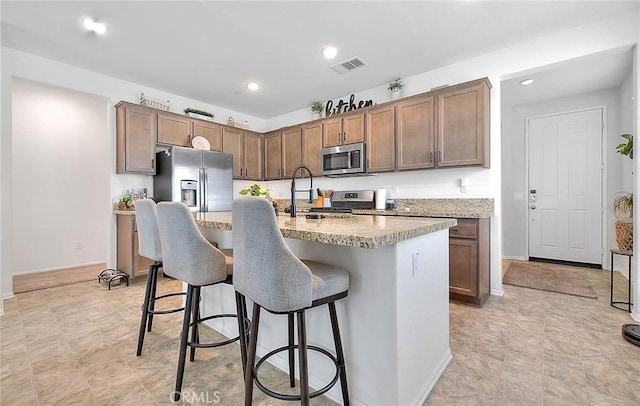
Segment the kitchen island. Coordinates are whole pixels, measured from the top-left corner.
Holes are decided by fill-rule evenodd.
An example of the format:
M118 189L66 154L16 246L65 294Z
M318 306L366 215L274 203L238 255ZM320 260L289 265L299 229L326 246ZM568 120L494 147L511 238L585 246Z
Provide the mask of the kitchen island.
M456 225L455 219L412 218L377 216L329 216L323 219L308 219L303 215L293 218L280 214L277 223L291 250L301 258L316 260L343 267L350 273L349 297L336 302L344 347L351 403L355 405L421 405L452 358L449 347L448 228ZM196 213L196 222L207 239L217 242L220 248L232 248L231 212ZM258 357L287 342L286 318L263 312L258 343ZM328 310L324 306L307 311L308 343L334 351ZM234 311L233 289L220 285L203 289L203 314ZM310 386L320 388L334 376L333 364L311 351L309 355ZM233 336L237 332L234 321L215 320L210 325L226 336ZM283 352L281 357L271 357L275 366L285 371L289 368ZM333 400L342 403L338 385L326 394Z

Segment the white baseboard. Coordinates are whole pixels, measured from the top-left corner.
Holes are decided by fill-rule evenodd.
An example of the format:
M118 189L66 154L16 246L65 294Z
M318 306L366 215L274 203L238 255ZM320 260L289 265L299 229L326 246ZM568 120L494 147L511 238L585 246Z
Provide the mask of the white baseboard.
M640 312L638 312L634 307L634 312L633 312L630 314L633 320L637 321L635 322L640 322Z
M437 384L438 380L450 362L453 358L451 351L448 348L446 353L442 359L437 369L429 376L420 389L416 395L411 403L411 405L419 406L423 405L431 391L435 386Z
M502 288L498 289L491 289L490 291L490 295L501 296L501 297L504 296L504 289Z
M104 261L100 261L78 264L72 264L64 266L55 267L38 269L31 270L25 271L15 272L12 276L19 276L39 273L53 271L91 266L103 264L106 264L106 261L102 260Z
M10 293L6 293L2 295L2 300L14 298L15 296L13 292L8 292Z
M507 256L503 255L502 259L505 260L514 260L527 261L527 258L519 256Z

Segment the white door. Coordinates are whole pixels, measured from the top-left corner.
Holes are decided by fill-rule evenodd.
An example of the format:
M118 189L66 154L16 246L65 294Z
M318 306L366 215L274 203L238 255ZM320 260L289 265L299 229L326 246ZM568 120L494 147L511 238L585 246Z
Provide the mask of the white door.
M529 176L529 257L533 257L596 264L602 264L602 122L602 109L589 110L538 118L528 119Z

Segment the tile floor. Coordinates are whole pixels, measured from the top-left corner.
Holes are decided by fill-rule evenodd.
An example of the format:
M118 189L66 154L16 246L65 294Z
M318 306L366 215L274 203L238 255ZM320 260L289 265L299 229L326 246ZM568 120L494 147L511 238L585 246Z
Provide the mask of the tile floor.
M640 405L640 350L620 337L621 324L633 322L626 312L608 306L608 271L586 270L600 299L595 300L505 285L505 297L491 297L482 309L451 303L451 347L454 357L425 403L432 405ZM174 384L181 314L156 317L153 332L146 337L143 357L135 357L135 349L144 283L108 291L100 289L94 282L83 282L72 285L24 293L4 301L5 316L0 317L0 405L170 405L169 397ZM183 390L190 398L183 397L184 404L242 405L242 386L238 347L227 346L222 348L198 351L196 363L187 364ZM278 370L265 370L264 380L280 387L286 386L286 376ZM270 405L287 403L268 398L256 389L253 404ZM178 282L160 277L160 290L166 292L180 287ZM314 405L333 404L327 398L312 399ZM624 295L624 280L619 279L620 294ZM202 338L213 337L216 333L208 332Z

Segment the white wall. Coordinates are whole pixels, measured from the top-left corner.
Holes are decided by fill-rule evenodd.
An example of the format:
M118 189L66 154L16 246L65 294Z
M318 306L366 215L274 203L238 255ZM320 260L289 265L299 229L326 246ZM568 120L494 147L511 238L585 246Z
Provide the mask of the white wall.
M106 262L107 231L110 224L110 216L104 214L109 207L110 157L104 152L109 150L109 143L106 99L68 90L14 78L13 85L12 116L13 186L12 201L14 226L12 235L14 260L14 274L31 273L46 270ZM76 249L76 242L80 243L80 249Z
M502 183L503 187L503 214L504 218L503 235L503 257L518 259L526 259L525 237L528 193L526 189L527 179L527 168L525 164L525 144L526 118L587 108L606 106L604 119L606 124L604 134L606 138L605 149L606 177L604 184L608 199L605 203L605 213L608 219L605 232L608 237L609 245L605 247L606 253L611 244L615 245L613 234L613 226L614 218L607 209L610 205L614 194L626 188L622 183L621 175L624 158L615 152L615 146L623 140L619 137L620 117L620 89L616 88L557 99L548 100L537 103L511 107L503 105L503 131L502 135L503 159ZM609 263L605 254L605 265ZM630 190L631 184L625 186Z

